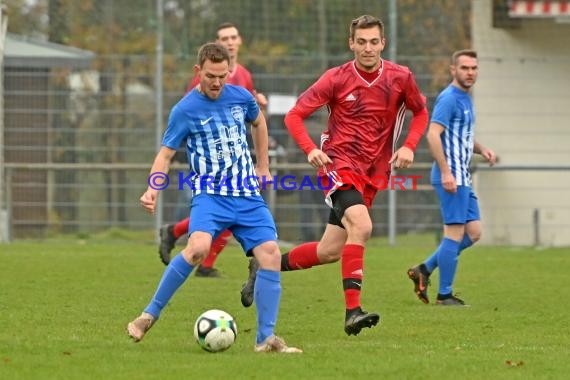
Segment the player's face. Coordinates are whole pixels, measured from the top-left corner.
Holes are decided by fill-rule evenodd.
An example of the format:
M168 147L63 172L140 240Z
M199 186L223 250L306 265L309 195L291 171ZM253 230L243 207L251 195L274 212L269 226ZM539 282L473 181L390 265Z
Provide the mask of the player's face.
M227 49L229 53L231 58L233 59L238 55L239 48L242 43L242 41L238 31L235 27L228 27L230 28L225 28L218 31L217 36L217 42L223 46Z
M227 61L224 61L219 63L215 63L207 59L202 67L202 68L197 67L197 74L199 75L201 92L209 98L214 100L218 98L226 81L229 71L229 65Z
M453 79L454 83L459 87L467 91L475 84L478 74L478 63L476 58L471 57L463 55L457 58L456 64L451 66L451 72Z
M371 27L373 28L359 29L355 29L354 38L349 40L349 47L354 53L357 66L364 71L371 72L379 68L380 55L385 45L385 39L381 36L379 27Z

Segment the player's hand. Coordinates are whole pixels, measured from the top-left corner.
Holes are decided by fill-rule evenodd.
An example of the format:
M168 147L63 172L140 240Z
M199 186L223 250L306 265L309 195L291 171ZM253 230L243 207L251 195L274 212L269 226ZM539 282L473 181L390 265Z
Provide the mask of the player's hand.
M313 149L308 155L308 163L315 168L326 168L327 165L332 164L332 161L328 155L319 149Z
M446 192L452 193L456 193L457 191L457 184L454 176L449 172L450 173L442 173L441 177L442 185L442 186Z
M254 96L257 103L261 110L265 110L267 108L268 102L267 98L266 97L263 93L259 93L255 91L254 92Z
M496 154L490 149L483 147L480 154L488 161L490 166L492 166L496 163L497 159Z
M414 152L406 146L400 148L394 153L389 162L391 164L393 164L395 169L403 168L407 168L411 167L414 159Z
M273 177L268 167L256 167L255 170L256 176L257 176L260 183L272 183L273 181Z
M151 214L154 214L155 210L157 194L155 192L147 190L140 198L140 203L143 208L148 212Z

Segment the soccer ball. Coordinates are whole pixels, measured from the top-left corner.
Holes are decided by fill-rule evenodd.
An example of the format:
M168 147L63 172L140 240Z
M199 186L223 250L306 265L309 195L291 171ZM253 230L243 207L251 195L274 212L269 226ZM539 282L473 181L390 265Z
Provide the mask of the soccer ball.
M221 310L213 309L205 312L198 317L194 325L194 335L197 342L202 349L211 352L220 352L225 350L232 346L237 336L237 325L232 316Z

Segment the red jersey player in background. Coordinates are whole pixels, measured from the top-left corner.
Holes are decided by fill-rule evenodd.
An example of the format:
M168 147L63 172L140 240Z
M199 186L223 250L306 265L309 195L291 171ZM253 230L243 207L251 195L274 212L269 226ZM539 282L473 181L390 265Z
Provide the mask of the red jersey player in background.
M265 109L267 105L267 98L261 93L257 93L254 88L252 76L250 72L244 67L238 63L238 54L242 41L241 37L237 28L233 23L224 23L217 27L216 38L216 42L224 46L228 51L230 55L230 61L229 74L225 83L242 86L253 94L261 110ZM163 226L160 230L160 237L159 254L162 262L167 266L170 261L170 254L175 245L177 239L188 233L189 219L188 217L177 223ZM202 277L219 277L219 271L213 267L219 253L224 249L232 235L230 231L226 230L221 233L216 240L212 242L211 249L207 257L196 270L195 275ZM199 76L194 76L187 87L186 94L199 84Z
M318 170L319 179L326 189L325 201L331 208L329 220L320 242L308 242L294 248L282 256L282 271L305 269L341 260L342 276L346 312L344 329L347 335L358 335L362 328L375 326L380 321L380 314L362 311L360 298L364 272L364 256L366 243L370 238L372 230L372 221L368 211L378 190L384 188L393 168L409 168L413 162L415 149L425 130L429 119L424 99L409 68L384 60L380 56L385 44L383 21L366 14L350 22L349 47L354 53L355 59L327 71L299 97L296 104L286 115L285 123L290 134L308 157L308 162ZM320 148L311 140L303 121L322 106L327 106L329 110L328 125L321 138ZM395 150L406 108L413 113L409 132L402 147ZM242 303L252 296L255 274L250 269L250 278L242 290Z

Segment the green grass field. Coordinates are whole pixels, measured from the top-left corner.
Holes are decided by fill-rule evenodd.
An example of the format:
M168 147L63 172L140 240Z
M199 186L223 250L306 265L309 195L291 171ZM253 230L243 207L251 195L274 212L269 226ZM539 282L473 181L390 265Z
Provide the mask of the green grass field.
M564 291L570 287L570 250L475 247L461 255L455 290L472 306L468 308L448 308L422 304L412 292L412 285L405 274L407 268L423 259L435 246L434 237L400 237L398 248L388 247L383 240L374 240L367 251L363 303L368 310L381 312L382 320L378 327L364 330L358 337L347 337L343 331L344 309L339 263L305 271L283 273L282 278L283 293L277 332L290 343L306 350L300 355L258 354L253 352L255 329L254 309L243 309L239 300L239 292L247 271L247 261L236 246L229 247L217 261L225 277L221 279L190 278L175 296L160 320L140 344L131 343L125 332L125 326L147 304L163 271L155 245L148 241L135 243L110 237L84 240L72 239L0 245L0 379L363 379L560 379L568 377L570 352L569 304ZM219 308L231 313L238 322L239 334L235 345L225 353L212 354L201 350L192 337L193 322L200 313L211 308ZM430 295L434 300L437 286L430 288ZM438 285L437 276L432 276L432 283Z

